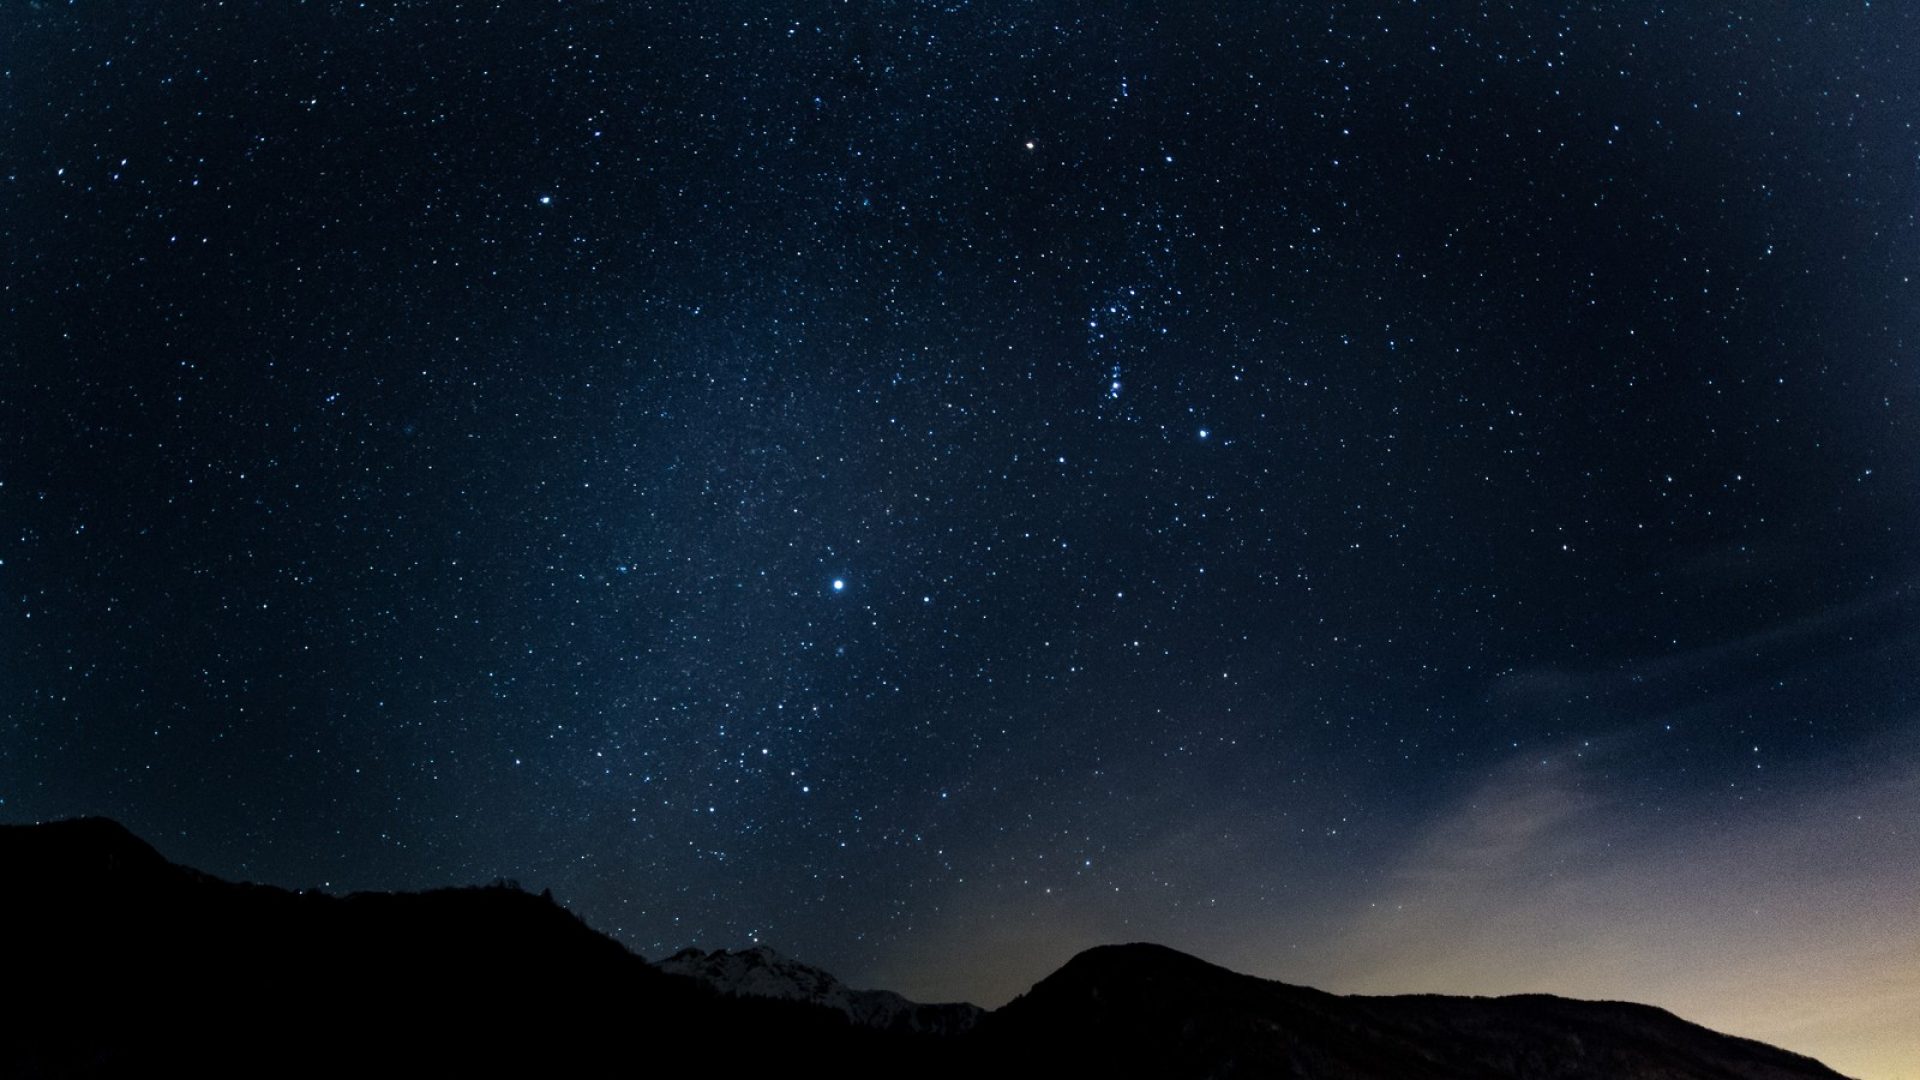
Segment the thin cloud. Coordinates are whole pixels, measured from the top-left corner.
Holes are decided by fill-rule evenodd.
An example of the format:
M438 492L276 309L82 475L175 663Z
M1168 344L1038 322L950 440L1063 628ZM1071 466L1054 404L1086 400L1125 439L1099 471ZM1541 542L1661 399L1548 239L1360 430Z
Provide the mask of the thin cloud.
M1920 774L1913 730L1876 748L1880 753L1832 766L1857 773L1861 783L1844 789L1804 787L1758 801L1695 794L1683 814L1660 807L1614 775L1621 758L1637 750L1631 739L1577 756L1570 747L1547 760L1515 758L1498 769L1410 844L1376 899L1340 935L1339 989L1365 992L1552 993L1648 1001L1702 1023L1816 1055L1844 1072L1886 1078L1920 1057L1920 1032L1887 1019L1920 1014L1920 920L1913 919L1913 895L1920 895Z

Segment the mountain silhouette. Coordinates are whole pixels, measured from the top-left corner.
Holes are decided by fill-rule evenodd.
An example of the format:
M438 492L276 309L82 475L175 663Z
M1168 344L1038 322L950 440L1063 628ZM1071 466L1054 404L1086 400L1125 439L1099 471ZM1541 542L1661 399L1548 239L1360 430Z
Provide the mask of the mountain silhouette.
M830 975L771 953L682 953L654 966L544 896L506 885L339 896L224 881L172 863L120 825L100 818L0 828L0 966L10 1007L0 1031L0 1076L472 1074L756 1076L818 1070L835 1077L1050 1077L1059 1076L1385 1078L1828 1080L1839 1075L1808 1058L1708 1030L1648 1006L1547 997L1344 997L1246 976L1157 945L1109 945L1084 952L1005 1007L983 1015L967 1006L919 1006L884 991L851 991ZM901 1020L927 1008L968 1019L954 1023Z
M841 1075L902 1075L902 1039L853 1027L844 1015L803 1003L728 998L694 981L661 972L550 900L508 885L339 896L228 882L173 864L111 820L92 819L0 828L0 968L9 1009L0 1028L0 1076L304 1075L619 1075L735 1072L845 1062Z
M1047 1073L1066 1067L1168 1077L1462 1078L1495 1077L1618 1080L1689 1077L1761 1080L1839 1076L1816 1061L1757 1042L1716 1033L1651 1006L1527 995L1492 998L1432 995L1340 996L1236 973L1162 946L1132 943L1089 949L985 1020L982 1033L1024 1048L1028 1059Z

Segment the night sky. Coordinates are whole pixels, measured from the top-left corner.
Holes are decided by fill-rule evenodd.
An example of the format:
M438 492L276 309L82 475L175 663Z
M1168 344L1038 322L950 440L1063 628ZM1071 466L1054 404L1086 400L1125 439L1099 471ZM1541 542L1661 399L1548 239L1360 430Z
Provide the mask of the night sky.
M1091 943L1155 939L1240 970L1338 991L1548 992L1649 1001L1877 1079L1920 1073L1920 149L1920 13L1900 3L1740 4L1105 4L42 3L0 17L0 820L111 814L179 860L223 876L343 891L518 879L646 954L763 943L861 984L997 1005Z

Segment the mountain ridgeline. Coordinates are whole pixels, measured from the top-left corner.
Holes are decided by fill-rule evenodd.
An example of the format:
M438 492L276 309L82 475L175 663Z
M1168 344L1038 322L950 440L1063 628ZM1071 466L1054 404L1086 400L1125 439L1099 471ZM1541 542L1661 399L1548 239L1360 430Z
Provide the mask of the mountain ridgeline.
M764 946L735 952L686 949L657 963L660 970L696 979L732 996L810 1002L843 1014L858 1027L906 1033L957 1036L972 1030L985 1014L979 1007L964 1003L920 1004L887 990L853 990L826 971L793 961Z
M340 896L228 882L173 864L114 822L92 819L0 828L0 930L10 1022L0 1029L0 1076L475 1074L756 1076L820 1068L833 1076L994 1077L1097 1075L1160 1077L1437 1078L1792 1080L1838 1077L1816 1061L1748 1040L1718 1034L1648 1006L1547 997L1341 996L1241 975L1157 945L1116 945L1087 950L1002 1009L916 1004L886 991L860 991L768 950L679 954L651 965L551 901L507 886Z

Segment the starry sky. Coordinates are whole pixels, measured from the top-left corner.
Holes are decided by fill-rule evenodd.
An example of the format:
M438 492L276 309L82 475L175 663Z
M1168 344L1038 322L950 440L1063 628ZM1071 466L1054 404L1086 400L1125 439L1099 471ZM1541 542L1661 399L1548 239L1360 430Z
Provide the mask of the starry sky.
M1648 1001L1874 1078L1920 1075L1920 389L1920 15L1898 3L919 3L15 3L0 37L0 819L114 815L178 860L227 877L343 890L518 879L645 953L765 943L861 984L997 1005L1088 944L1155 939L1241 970L1339 991L1553 992Z

